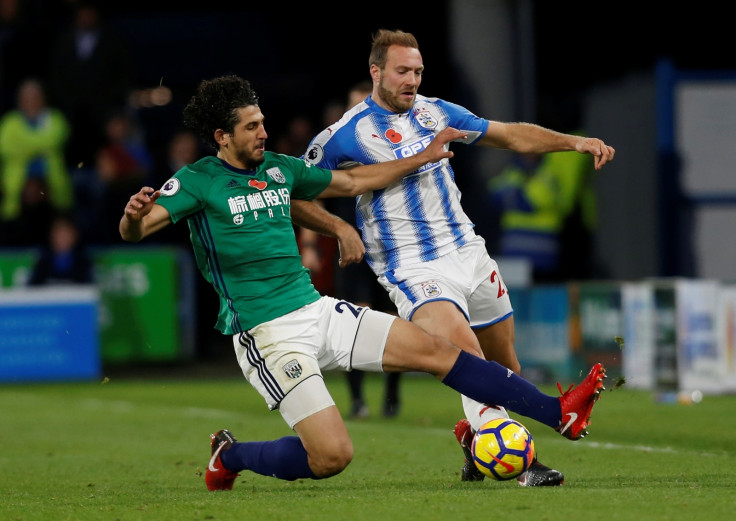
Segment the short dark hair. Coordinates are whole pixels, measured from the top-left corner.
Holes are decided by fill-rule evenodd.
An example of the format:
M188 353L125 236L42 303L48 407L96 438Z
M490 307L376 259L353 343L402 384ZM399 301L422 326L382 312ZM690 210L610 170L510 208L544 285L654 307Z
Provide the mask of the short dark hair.
M257 94L248 81L235 75L227 75L208 80L201 81L194 96L190 100L183 112L183 121L185 125L193 130L202 139L204 143L219 151L219 146L213 135L218 128L226 132L233 133L239 118L237 113L238 109L250 106L257 106L259 102Z
M418 43L413 34L398 30L379 29L373 36L372 41L372 46L369 58L369 66L376 64L382 71L386 66L388 48L392 45L399 45L397 46L419 49Z

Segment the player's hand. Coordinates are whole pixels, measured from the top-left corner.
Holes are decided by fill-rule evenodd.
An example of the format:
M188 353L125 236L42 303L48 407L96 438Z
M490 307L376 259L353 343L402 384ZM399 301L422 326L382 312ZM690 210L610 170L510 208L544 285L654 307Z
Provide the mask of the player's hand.
M422 153L427 155L428 159L428 162L436 162L442 159L451 158L455 155L446 145L450 142L459 139L463 139L467 138L467 133L456 129L452 127L447 127L438 133Z
M339 229L337 236L339 252L339 257L338 262L340 267L343 268L351 264L361 262L365 253L365 247L359 234L355 228L347 224Z
M602 140L595 138L581 138L576 145L576 150L580 153L587 153L594 156L594 160L595 170L599 170L609 161L613 160L615 153L615 148L605 144Z
M155 190L149 187L143 187L140 191L132 196L126 206L124 212L125 217L132 221L139 221L150 212L157 199L159 198L161 194L160 190Z

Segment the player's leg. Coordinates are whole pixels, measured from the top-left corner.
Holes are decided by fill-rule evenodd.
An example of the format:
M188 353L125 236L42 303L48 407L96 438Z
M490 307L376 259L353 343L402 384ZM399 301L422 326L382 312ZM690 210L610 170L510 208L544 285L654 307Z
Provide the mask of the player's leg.
M508 315L505 319L494 323L490 325L472 329L478 340L484 356L487 360L493 360L519 374L521 373L521 366L517 357L514 345L515 336L514 321L513 315Z
M578 386L569 388L560 398L543 393L531 383L496 362L488 361L462 350L443 337L430 334L415 324L388 314L367 309L357 310L349 303L323 297L320 312L330 316L330 333L325 351L332 365L319 362L322 368L337 367L389 372L421 371L432 374L450 388L481 403L496 404L518 414L532 418L553 428L569 439L575 440L585 436L592 409L602 390L605 371L601 364L595 364L587 376Z
M491 272L491 277L483 277L481 282L468 300L468 306L474 330L486 359L496 361L512 370L517 374L521 374L521 367L515 351L514 318L511 312L511 302L497 264L487 253L486 248L477 248L476 254L477 258L476 265L480 266L481 273ZM556 486L564 483L564 474L545 465L535 458L529 470L518 477L518 484L525 486ZM461 447L470 440L480 425L463 425L462 420L456 425L455 433ZM466 460L463 469L463 479L467 473L471 477L482 479L482 473L475 473L475 466L467 465L467 448L463 447Z
M387 373L385 381L384 401L383 412L383 416L388 418L397 416L400 409L399 386L401 375L401 373Z
M271 321L267 327L258 327L234 336L233 341L236 357L245 377L264 399L270 410L278 409L287 424L297 432L298 436L286 436L275 440L239 442L229 431L221 430L212 436L212 455L204 478L209 490L231 489L239 472L245 470L286 480L305 478L317 479L331 476L343 470L352 459L353 448L345 426L333 399L327 390L320 368L320 363L339 365L328 353L325 360L317 359L317 354L330 349L323 349L328 343L326 334L333 334L338 345L346 344L345 339L351 332L347 326L334 332L329 322L333 314L337 314L356 330L360 322L359 317L351 313L349 318L335 310L335 300L324 297L317 302ZM341 356L341 362L349 357Z
M451 320L454 310L448 301L452 301L460 310L468 287L472 288L467 307L479 307L469 319L471 327L481 327L502 321L512 313L508 294L495 264L487 255L482 242L468 243L458 255L451 254L410 269L395 270L379 278L380 283L389 290L401 316L408 316L415 324L423 318L422 327L443 327L450 333L443 333L442 339L462 331L459 320ZM441 381L479 404L494 404L554 427L559 426L556 407L552 402L543 403L550 397L542 393L534 386L509 369L495 362L487 362L478 356L469 354L468 346L479 345L475 334L469 333L453 368ZM576 418L572 430L561 428L560 432L574 440L584 436L593 402L598 398L604 376L604 369L598 363L583 382L576 388L575 395L563 395L558 402ZM425 360L410 360L416 353L411 346L406 346L405 359L397 362L413 365L414 370L424 370L420 364ZM421 315L422 308L446 311L437 314L427 313L427 318ZM426 371L436 375L442 371L443 367L431 367ZM441 345L436 336L431 338L434 344L430 351ZM447 273L459 274L445 280L442 275ZM386 354L392 353L391 343L387 343ZM462 277L462 273L471 273L471 280ZM487 324L477 317L489 317Z
M461 252L456 252L412 268L397 270L379 279L395 302L401 316L410 318L413 322L432 334L443 336L459 347L482 358L481 346L469 323L468 297L477 284L475 270L467 270L478 263L473 257L474 251L483 252L481 240L478 248L467 247L472 251L464 256ZM478 481L484 479L484 475L474 465L470 456L470 445L474 431L492 419L502 417L509 418L504 408L479 402L466 396L460 396L465 417L457 422L454 431L463 452L464 459L461 475L462 481ZM496 303L494 309L484 311L483 317L488 318L487 311L495 313L490 318L510 316L511 308L508 296L504 294L501 301L505 308ZM488 267L483 274L484 278L491 271Z
M385 380L384 392L383 413L383 417L394 417L398 415L401 407L400 389L401 373L387 373ZM365 272L369 274L370 278L369 283L372 305L370 306L374 309L398 316L398 313L394 304L391 300L388 293L378 282L374 274L365 264Z
M474 330L478 338L485 356L489 360L494 360L511 369L519 375L522 370L514 348L514 321L513 316L509 316L506 320ZM517 478L517 482L523 486L558 486L563 484L565 479L563 473L540 462L538 458L539 450L537 450L537 454L529 469ZM465 439L471 438L477 428L470 427L464 434ZM463 444L459 435L458 440ZM456 437L458 428L456 425Z
M334 404L321 378L312 377L291 391L281 403L279 409L287 422L299 436L286 436L275 440L239 442L229 431L220 431L213 436L212 455L206 474L206 482L209 490L230 490L240 472L246 470L259 474L285 480L293 480L305 478L320 479L336 475L346 468L353 458L353 445L338 409ZM318 410L304 417L306 412L314 409ZM303 417L294 424L293 419Z
M424 304L416 310L410 320L419 326L430 334L442 336L460 348L479 357L484 358L478 339L470 327L467 318L454 302L449 300L438 300ZM462 403L466 416L476 430L486 422L498 417L509 417L505 412L497 408L490 408L484 404L463 396Z
M354 419L363 419L369 417L369 410L366 404L363 394L363 384L365 373L359 370L353 370L346 373L346 378L351 400L351 407L349 415L349 418Z
M412 322L431 334L442 336L462 349L479 357L484 358L477 338L469 325L467 318L453 302L448 300L440 300L427 303L418 308L412 316ZM462 396L462 404L466 417L474 431L484 424L492 419L500 417L508 417L507 412L502 408L495 407L479 402L468 397ZM467 469L472 472L473 468ZM464 442L460 441L462 447Z
M586 434L585 429L594 403L602 390L605 371L601 364L596 364L582 383L559 398L545 394L530 382L495 362L487 361L463 351L443 337L431 335L412 323L397 318L391 326L386 342L382 358L384 371L421 371L431 374L453 389L479 402L496 404L518 414L532 418L557 430L570 439L578 439ZM562 424L563 415L570 417L567 425Z
M484 358L480 344L475 334L469 326L468 319L452 300L435 300L423 304L411 315L411 321L430 334L442 336L460 348L476 356Z
M312 415L297 423L293 428L300 438L308 457L309 468L317 478L324 478L336 475L346 468L353 458L353 446L346 427L337 407L331 406Z

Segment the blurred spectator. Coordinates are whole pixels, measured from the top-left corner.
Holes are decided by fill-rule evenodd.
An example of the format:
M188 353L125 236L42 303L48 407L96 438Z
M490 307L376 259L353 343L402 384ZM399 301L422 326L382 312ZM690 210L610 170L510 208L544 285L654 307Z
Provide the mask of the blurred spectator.
M6 113L0 120L0 188L2 195L0 206L0 218L6 231L11 230L21 219L23 211L45 203L46 198L54 210L69 210L73 203L73 190L71 178L66 168L64 149L69 133L68 121L60 111L47 105L44 88L40 81L29 78L19 85L17 96L17 108ZM30 240L19 236L20 230L16 229L11 234L24 241Z
M196 134L187 129L177 129L171 136L162 151L157 158L156 165L152 171L147 184L153 187L159 188L174 174L186 165L191 164L203 157L204 153L200 146L200 142Z
M594 272L592 241L597 222L596 199L593 183L593 165L585 155L571 152L558 152L541 156L530 154L515 154L513 161L496 176L490 179L489 186L493 205L500 215L500 242L498 254L507 257L518 257L527 259L531 262L533 282L562 282L573 279L581 280L590 278Z
M336 122L341 118L345 111L346 106L343 100L332 100L326 104L322 111L322 127L324 128Z
M287 125L287 131L276 139L274 147L274 151L284 154L299 157L307 147L314 133L312 124L307 116L296 116L291 119Z
M47 199L48 189L44 178L31 178L24 184L21 196L21 211L19 217L11 221L0 221L0 244L8 246L23 247L30 246L34 247L44 243L47 239L51 221L55 211Z
M120 149L133 163L129 167L135 170L143 177L148 176L153 168L153 158L146 141L146 136L131 111L122 108L111 110L105 122L106 146Z
M174 133L168 144L167 151L167 164L169 177L188 164L194 163L204 155L200 147L198 137L192 131L186 130L181 130Z
M167 180L186 165L194 163L205 155L197 135L188 129L180 129L175 131L158 155L155 166L144 184L157 189L162 187ZM187 252L192 251L189 242L189 231L187 227L179 227L173 226L160 231L152 240L163 243L185 245ZM202 288L208 288L208 283L197 276L197 281L202 284ZM217 305L216 295L213 294L213 305ZM207 312L197 316L208 316ZM206 290L204 294L209 295L210 291ZM205 330L213 329L208 326Z
M88 236L92 242L102 244L113 242L119 242L114 232L119 221L119 212L115 209L125 205L129 197L130 189L141 185L143 180L139 166L131 156L121 147L114 145L101 147L97 152L94 167L94 171L97 176L97 188L94 201L95 213Z
M94 269L91 255L82 241L73 216L69 214L56 214L51 224L47 241L41 249L40 255L32 270L28 283L30 285L66 284L70 283L83 284L90 284L94 282Z
M116 232L120 217L119 208L127 203L131 189L142 185L150 176L153 165L153 157L145 142L144 136L136 120L125 111L121 109L112 111L105 122L105 143L96 151L94 163L91 167L83 166L74 171L75 192L79 205L78 213L85 216L80 220L85 224L81 231L86 240L94 244L118 243L119 239Z
M54 44L50 58L49 75L52 100L66 115L73 129L67 155L69 162L74 165L91 163L96 152L103 143L106 119L113 109L126 106L134 81L133 64L126 47L110 27L104 23L103 14L96 3L82 0L76 3L71 26L61 32Z

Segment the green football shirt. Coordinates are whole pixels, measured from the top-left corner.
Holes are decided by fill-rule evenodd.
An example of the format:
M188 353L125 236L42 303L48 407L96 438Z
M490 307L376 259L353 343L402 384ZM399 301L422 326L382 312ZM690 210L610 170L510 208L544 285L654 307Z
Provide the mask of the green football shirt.
M290 214L290 198L312 200L326 188L332 179L332 171L305 164L303 160L266 151L264 162L255 170L238 169L211 155L179 170L161 189L162 195L156 202L167 209L174 224L186 218L198 268L207 281L211 283L219 296L220 306L216 329L229 336L278 317L318 300L320 296L312 284L309 271L303 267Z

